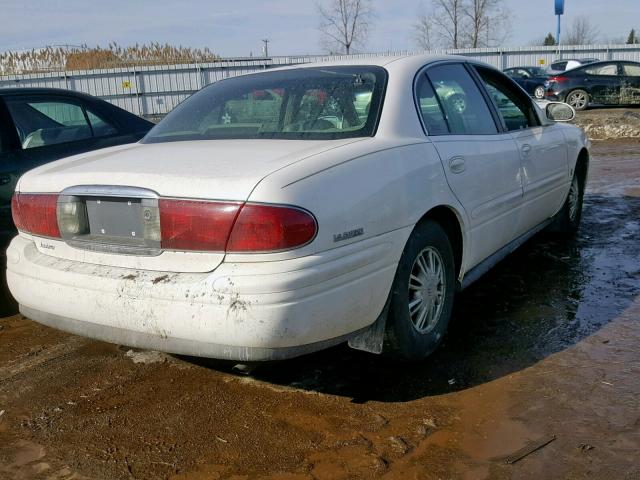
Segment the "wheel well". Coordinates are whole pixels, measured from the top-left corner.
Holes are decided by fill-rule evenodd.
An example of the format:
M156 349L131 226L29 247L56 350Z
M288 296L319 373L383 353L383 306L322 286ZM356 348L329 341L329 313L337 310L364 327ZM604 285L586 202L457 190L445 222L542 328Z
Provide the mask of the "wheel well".
M578 175L582 186L585 187L586 185L587 176L589 164L589 153L585 147L579 152L578 158L576 162L575 171Z
M460 222L455 212L450 208L446 206L439 206L430 210L421 218L419 223L428 220L436 221L445 231L450 240L454 256L456 278L459 275L462 263L463 249L463 237Z

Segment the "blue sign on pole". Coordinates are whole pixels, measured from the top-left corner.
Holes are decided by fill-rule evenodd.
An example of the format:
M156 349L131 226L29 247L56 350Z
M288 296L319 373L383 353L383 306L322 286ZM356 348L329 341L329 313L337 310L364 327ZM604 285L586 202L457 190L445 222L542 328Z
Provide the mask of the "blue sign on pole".
M564 0L555 0L555 14L558 15L563 15L564 13Z

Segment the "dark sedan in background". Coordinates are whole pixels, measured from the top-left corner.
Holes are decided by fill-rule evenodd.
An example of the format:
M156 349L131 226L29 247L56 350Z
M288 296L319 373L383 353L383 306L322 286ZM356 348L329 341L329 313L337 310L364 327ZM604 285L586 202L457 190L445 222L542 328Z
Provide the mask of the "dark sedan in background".
M11 215L11 198L18 178L28 170L48 162L76 154L117 145L136 142L150 130L152 123L104 101L85 94L60 89L4 88L0 91L0 247L3 255L7 242L15 233Z
M606 61L589 64L550 77L546 85L546 99L566 102L577 110L583 110L592 104L603 105L640 105L640 63L628 61Z
M545 96L545 83L548 79L549 75L543 68L537 67L516 67L505 69L504 72L523 88L527 93L537 99L543 99Z
M16 233L11 214L11 200L18 178L28 170L48 162L72 155L111 146L136 142L150 130L153 124L111 104L85 94L58 89L2 88L0 92L0 268L5 269L5 250L10 240ZM0 280L0 316L16 312L16 305L6 286L5 277L2 273Z

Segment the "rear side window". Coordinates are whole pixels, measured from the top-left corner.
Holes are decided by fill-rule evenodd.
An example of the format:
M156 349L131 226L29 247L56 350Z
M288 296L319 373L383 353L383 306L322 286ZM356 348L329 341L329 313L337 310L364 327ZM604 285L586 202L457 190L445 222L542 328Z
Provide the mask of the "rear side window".
M487 104L478 87L462 64L448 64L429 68L427 74L435 90L436 96L443 110L451 134L481 135L496 134L498 130Z
M628 76L639 77L640 77L640 65L629 64L625 64L623 65L624 75Z
M617 64L613 63L614 64L597 65L592 67L588 67L584 70L586 74L599 76L614 75L618 75L618 68Z
M441 135L449 133L448 127L445 118L434 91L429 81L423 73L417 83L416 96L420 113L427 131L428 135Z
M86 109L87 116L90 123L95 137L104 137L117 134L118 130L106 120L94 113Z
M81 141L96 137L102 137L117 133L117 129L97 115L87 111L79 104L66 99L48 97L14 97L6 99L6 105L13 119L19 139L23 149L29 149L58 144Z

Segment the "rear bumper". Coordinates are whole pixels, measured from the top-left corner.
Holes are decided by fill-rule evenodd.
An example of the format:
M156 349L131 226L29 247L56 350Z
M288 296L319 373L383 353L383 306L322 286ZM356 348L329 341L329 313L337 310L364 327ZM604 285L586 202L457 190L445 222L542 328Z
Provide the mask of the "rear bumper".
M281 360L298 356L328 348L348 340L359 332L311 344L289 347L276 348L260 347L244 347L218 344L200 340L162 336L151 332L137 331L63 317L29 308L24 306L20 306L20 313L30 319L47 326L75 334L108 342L138 348L162 351L193 356L243 361L256 361Z
M16 236L7 252L7 282L24 315L46 325L80 335L129 346L189 355L245 361L284 359L315 351L347 340L375 321L384 306L407 233L399 231L320 254L299 259L269 262L222 264L212 273L165 273L103 266L55 258L39 252L32 240Z

